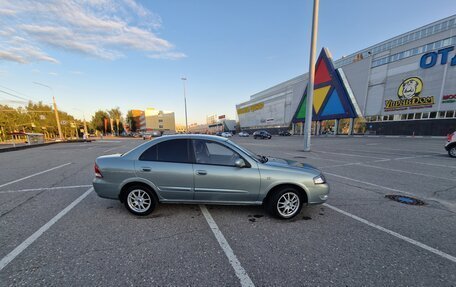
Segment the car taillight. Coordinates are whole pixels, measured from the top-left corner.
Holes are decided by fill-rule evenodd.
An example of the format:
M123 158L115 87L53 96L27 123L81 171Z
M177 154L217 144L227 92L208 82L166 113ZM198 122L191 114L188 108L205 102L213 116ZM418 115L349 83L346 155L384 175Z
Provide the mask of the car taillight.
M451 134L451 133L447 135L447 141L450 142L452 140L453 134Z
M103 177L101 173L97 164L95 162L94 167L95 177L100 178L102 178Z

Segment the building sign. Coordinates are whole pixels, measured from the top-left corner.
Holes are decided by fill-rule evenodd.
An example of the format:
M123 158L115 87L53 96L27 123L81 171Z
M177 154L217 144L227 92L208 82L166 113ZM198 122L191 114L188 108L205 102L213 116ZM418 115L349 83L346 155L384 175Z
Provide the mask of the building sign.
M350 97L348 90L349 89L348 82L344 82L339 71L335 69L329 52L325 47L321 51L315 66L314 92L313 97L312 120L317 121L347 118L355 118L358 116L356 111L355 104L357 106L355 99ZM307 88L306 88L292 120L295 123L305 121L307 110Z
M442 102L443 104L450 103L456 103L456 94L452 94L454 95L444 95L442 98Z
M402 82L398 88L397 93L399 100L385 100L385 105L384 110L387 111L403 110L408 109L415 109L428 107L432 107L433 104L435 104L435 100L434 96L424 97L420 97L421 92L423 88L423 84L422 80L418 77L411 77L406 79Z
M437 61L438 61L439 55L441 55L440 60L440 64L443 65L450 63L451 67L456 65L456 54L452 55L449 54L454 50L455 46L451 46L451 47L444 48L437 51L429 52L424 54L421 58L420 63L420 67L424 69L430 68L436 65Z
M252 112L263 109L264 108L264 104L265 103L261 102L259 103L242 108L237 109L237 111L238 115L247 113Z

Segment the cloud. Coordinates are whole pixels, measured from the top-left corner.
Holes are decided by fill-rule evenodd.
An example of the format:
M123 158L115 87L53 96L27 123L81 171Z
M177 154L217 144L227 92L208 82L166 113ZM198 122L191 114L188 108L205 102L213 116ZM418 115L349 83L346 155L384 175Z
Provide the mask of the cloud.
M54 72L50 72L47 74L54 76L58 76L58 73Z
M0 43L0 59L22 63L29 63L33 61L46 61L58 64L58 60L44 51L51 47L55 49L76 53L109 60L113 60L124 57L129 50L144 52L149 58L170 59L176 60L185 57L183 53L175 51L175 46L165 39L157 36L156 31L161 28L162 22L160 17L133 0L53 0L44 2L32 0L3 0L0 4Z
M184 53L176 52L169 52L167 53L151 54L147 57L154 59L160 59L177 60L188 57Z

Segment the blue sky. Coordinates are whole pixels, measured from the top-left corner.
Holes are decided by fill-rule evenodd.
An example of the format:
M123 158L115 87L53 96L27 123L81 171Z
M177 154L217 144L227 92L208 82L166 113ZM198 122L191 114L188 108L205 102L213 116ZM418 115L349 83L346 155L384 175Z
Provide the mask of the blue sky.
M143 109L149 107L174 111L177 123L185 123L184 114L182 75L187 77L187 99L189 123L204 123L207 114L225 114L230 118L235 118L235 104L248 100L250 95L306 72L308 65L312 1L308 0L243 0L218 1L200 0L161 0L153 1L115 0L57 1L1 0L0 5L0 90L10 92L23 98L50 103L52 99L51 90L33 83L38 82L52 87L60 108L80 118L84 115L88 118L97 110L119 106L124 113L130 109ZM335 60L364 48L431 22L456 14L455 0L425 1L394 0L373 1L351 0L320 0L318 51L323 46L329 48ZM14 105L18 99L0 92L0 103Z

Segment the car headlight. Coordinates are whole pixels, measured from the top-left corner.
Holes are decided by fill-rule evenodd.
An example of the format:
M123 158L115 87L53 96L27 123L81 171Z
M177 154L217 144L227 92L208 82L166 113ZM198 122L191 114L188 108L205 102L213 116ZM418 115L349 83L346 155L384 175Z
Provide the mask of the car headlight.
M314 184L322 184L326 183L325 176L324 178L323 174L321 174L313 178Z

